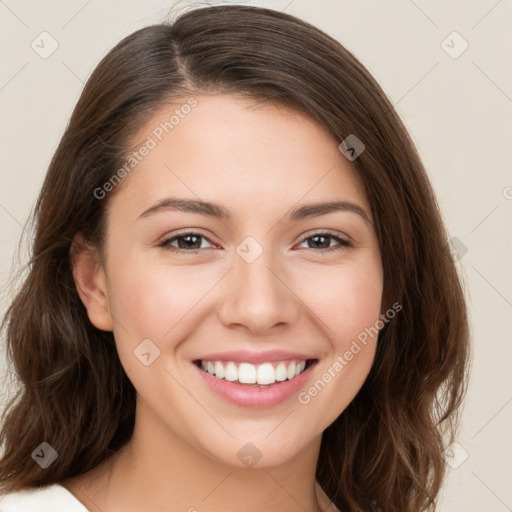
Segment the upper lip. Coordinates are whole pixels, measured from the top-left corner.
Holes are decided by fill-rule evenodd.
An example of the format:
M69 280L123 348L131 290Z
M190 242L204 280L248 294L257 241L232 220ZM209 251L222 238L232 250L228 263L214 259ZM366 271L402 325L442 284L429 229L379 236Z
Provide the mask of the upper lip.
M245 362L254 364L258 364L268 362L283 361L295 359L302 360L314 359L314 358L304 354L280 350L273 350L262 352L254 352L242 350L237 351L228 351L205 355L197 358L194 360L217 361L222 361Z

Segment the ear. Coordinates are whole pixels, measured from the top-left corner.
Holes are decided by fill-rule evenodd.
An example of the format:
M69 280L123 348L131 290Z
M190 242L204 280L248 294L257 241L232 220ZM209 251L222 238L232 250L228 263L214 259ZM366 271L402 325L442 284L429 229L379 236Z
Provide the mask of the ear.
M77 233L74 238L70 250L70 258L73 276L77 291L87 311L88 316L92 324L99 329L106 331L113 331L113 325L106 283L105 272L101 263L98 249L85 241L82 233Z

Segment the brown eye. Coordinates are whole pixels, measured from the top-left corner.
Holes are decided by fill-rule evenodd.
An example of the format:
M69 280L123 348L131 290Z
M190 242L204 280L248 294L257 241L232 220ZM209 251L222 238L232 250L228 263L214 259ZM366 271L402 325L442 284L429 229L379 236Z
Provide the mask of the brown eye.
M206 240L210 243L213 243L206 237L198 233L190 232L185 233L168 238L162 241L158 246L163 248L167 250L175 251L194 252L203 248L202 246L202 240ZM176 240L177 246L172 245Z
M300 243L308 242L308 246L307 249L320 249L322 253L327 251L343 249L351 246L350 242L332 233L326 232L321 233L317 233L309 236L303 239ZM332 246L330 245L333 240L338 243L338 245Z
M201 241L206 240L208 243L213 244L210 239L199 233L193 232L186 232L181 234L170 237L162 241L158 246L170 251L181 252L189 252L193 253L203 249ZM350 242L332 233L326 232L311 235L303 239L300 243L308 243L307 249L318 249L317 253L343 249L351 246ZM332 241L337 242L334 246L331 245Z

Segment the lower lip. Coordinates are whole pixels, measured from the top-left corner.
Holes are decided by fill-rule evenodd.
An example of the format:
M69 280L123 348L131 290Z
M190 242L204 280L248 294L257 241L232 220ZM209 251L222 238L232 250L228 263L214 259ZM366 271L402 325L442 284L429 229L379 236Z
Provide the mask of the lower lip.
M192 363L204 383L214 392L221 397L237 406L255 408L263 408L275 406L285 401L299 392L306 382L309 377L314 366L318 362L315 360L299 375L290 380L280 382L261 388L259 386L251 387L220 379L201 369L194 363Z

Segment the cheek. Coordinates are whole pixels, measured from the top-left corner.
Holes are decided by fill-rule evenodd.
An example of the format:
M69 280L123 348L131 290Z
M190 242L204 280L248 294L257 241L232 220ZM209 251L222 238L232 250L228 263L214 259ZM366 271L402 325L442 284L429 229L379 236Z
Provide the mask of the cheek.
M383 287L383 281L381 268L377 261L370 264L350 265L324 269L318 272L308 286L317 291L312 296L309 292L310 305L321 318L326 329L326 335L332 340L337 352L341 350L367 328L375 325L380 316Z
M123 258L117 265L113 264L109 273L111 294L109 298L112 314L115 318L114 329L117 350L125 371L129 375L140 394L147 396L152 393L159 379L168 380L169 376L164 370L169 361L167 355L174 352L181 341L186 338L199 322L197 314L204 314L205 297L218 279L217 274L207 266L165 265L137 255ZM149 364L147 368L142 355L150 352Z
M202 298L206 295L217 279L215 272L205 266L166 265L161 263L156 263L142 257L134 257L130 259L125 259L122 264L112 270L111 286L114 291L111 304L120 321L124 321L127 330L132 333L134 337L142 338L153 337L157 340L163 339L171 330L176 329L183 318L195 308L199 306Z

